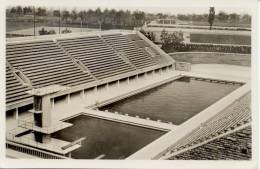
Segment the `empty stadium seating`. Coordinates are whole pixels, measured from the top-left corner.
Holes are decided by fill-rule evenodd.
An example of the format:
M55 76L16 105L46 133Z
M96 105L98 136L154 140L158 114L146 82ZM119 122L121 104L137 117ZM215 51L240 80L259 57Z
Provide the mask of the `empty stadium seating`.
M102 41L102 39L97 36L94 36L90 37L85 37L69 39L62 39L58 40L58 43L73 57L79 60L90 70L93 75L99 79L124 73L127 72L135 70L134 67L133 67L122 59L120 57L112 48Z
M213 138L228 131L235 129L237 127L250 122L251 120L251 115L250 102L251 94L246 94L248 95L244 96L241 100L234 103L223 111L219 113L215 116L209 119L204 123L200 125L200 127L195 128L192 132L188 134L177 142L171 147L171 153L180 151L181 150L200 143Z
M138 69L146 68L160 63L160 57L156 58L156 55L160 55L155 49L151 48L147 42L142 39L136 34L128 34L124 35L120 33L116 34L113 33L100 36L91 35L93 36L60 37L52 39L41 39L22 42L7 43L6 48L6 58L11 67L20 72L23 78L21 80L31 85L32 88L37 88L55 84L67 86L75 86L125 73L134 71ZM7 93L8 103L21 99L29 97L26 93L20 97L20 92L25 87L16 79L21 88L17 92L18 97L13 93L16 93L12 87L11 93Z
M116 50L124 53L126 57L128 57L131 62L139 69L155 65L156 63L148 53L142 48L140 48L136 47L132 41L128 39L128 35L116 34L111 34L107 35L103 35L102 38L108 43Z
M132 42L136 47L141 49L145 54L146 52L146 54L151 56L155 62L159 63L162 62L163 58L160 55L158 51L157 51L149 45L146 41L142 39L136 34L130 34L126 35L126 36L130 42L131 40Z
M58 84L62 85L73 86L89 82L95 80L88 74L83 72L61 48L51 40L43 41L14 44L7 44L6 54L7 60L13 67L19 70L30 80L32 85L34 88L46 86L54 84Z
M242 129L234 132L230 134L224 136L213 140L207 143L189 150L185 151L170 158L172 160L179 160L177 159L186 160L225 160L229 159L234 160L250 160L252 156L252 148L250 145L252 141L252 130L251 125L247 127Z
M24 93L30 89L26 86L22 85L22 83L20 83L18 79L17 80L14 74L13 74L8 66L6 66L6 104L13 102L25 100L24 99L32 98L31 97L31 95Z

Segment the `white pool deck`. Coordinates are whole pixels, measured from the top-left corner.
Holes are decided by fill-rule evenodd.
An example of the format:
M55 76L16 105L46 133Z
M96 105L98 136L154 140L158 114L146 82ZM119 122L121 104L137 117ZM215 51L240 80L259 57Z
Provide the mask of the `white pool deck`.
M229 65L207 64L200 64L196 65L192 65L190 72L170 70L153 75L148 75L144 77L130 81L130 83L120 83L120 85L116 85L110 86L96 92L85 93L85 97L71 97L69 102L56 103L52 109L52 118L53 122L68 119L82 114L93 117L114 121L143 127L165 131L169 131L168 133L148 145L154 148L147 147L147 146L130 156L129 159L151 159L155 157L158 152L153 150L153 148L165 150L170 140L174 139L173 132L179 128L191 126L211 117L214 113L209 115L209 114L201 112L199 116L195 116L179 126L158 121L151 120L147 118L132 117L121 112L106 112L90 109L89 106L93 106L97 103L101 103L113 99L121 99L136 93L136 91L141 92L155 86L163 81L170 81L182 75L192 76L204 78L242 82L247 83L247 84L220 100L221 104L217 105L218 107L213 107L216 105L214 104L205 110L208 111L210 109L215 111L219 108L219 105L226 106L225 101L232 100L239 96L240 93L250 90L250 79L251 71L250 67L235 66ZM13 119L7 119L6 128L7 132L17 126L17 120ZM180 137L184 132L178 136L176 139ZM20 118L25 115L21 115Z

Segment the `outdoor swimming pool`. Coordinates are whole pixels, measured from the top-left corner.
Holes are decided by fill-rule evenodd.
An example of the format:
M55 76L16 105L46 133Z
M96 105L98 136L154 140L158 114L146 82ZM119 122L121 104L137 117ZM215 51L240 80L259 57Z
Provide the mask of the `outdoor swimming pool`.
M142 118L146 118L148 117L153 120L160 120L164 122L171 122L174 124L178 125L182 123L187 120L230 93L241 86L241 83L235 83L213 80L215 81L210 81L206 79L190 77L181 77L181 78L160 86L152 89L130 97L100 108L100 110L107 110L110 112L117 112L125 114L129 114L131 116L138 116Z
M79 159L91 159L99 157L102 157L102 159L124 159L161 136L167 132L135 126L116 122L90 117L85 115L81 115L74 118L68 120L69 123L73 123L73 126L55 133L52 136L52 137L68 141L73 141L82 137L86 137L82 144L82 147L72 152L72 158Z

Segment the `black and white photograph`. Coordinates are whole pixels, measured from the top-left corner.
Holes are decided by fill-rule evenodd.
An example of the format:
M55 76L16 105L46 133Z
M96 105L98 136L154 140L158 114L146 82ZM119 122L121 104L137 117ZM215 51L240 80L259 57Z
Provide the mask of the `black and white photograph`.
M39 166L37 160L45 168L53 163L66 167L71 167L72 163L81 163L81 167L89 167L87 162L100 164L111 161L119 168L121 162L134 163L141 160L145 163L160 162L163 168L165 162L172 168L180 168L183 166L174 164L181 162L193 168L192 162L203 162L204 166L208 163L219 162L221 167L225 165L233 167L256 168L257 146L257 81L256 38L256 1L252 0L247 1L237 0L241 5L222 2L222 4L211 1L205 4L192 4L176 1L161 4L155 1L116 1L73 1L67 0L63 3L45 2L34 0L6 3L3 9L4 26L2 75L4 84L1 90L2 99L3 131L4 150L2 167L14 166L20 160L31 161L22 163L28 168Z

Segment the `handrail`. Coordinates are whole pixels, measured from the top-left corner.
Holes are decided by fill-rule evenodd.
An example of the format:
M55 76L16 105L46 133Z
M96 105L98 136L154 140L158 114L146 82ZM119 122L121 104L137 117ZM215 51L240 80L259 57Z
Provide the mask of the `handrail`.
M53 131L57 131L55 130L61 128L68 126L69 123L67 123L59 121L59 124L54 126L46 126L40 127L36 126L35 121L34 123L33 115L29 114L31 115L27 115L29 116L24 118L19 118L18 121L18 126L23 128L30 129L35 131L39 131L43 133L49 133Z

